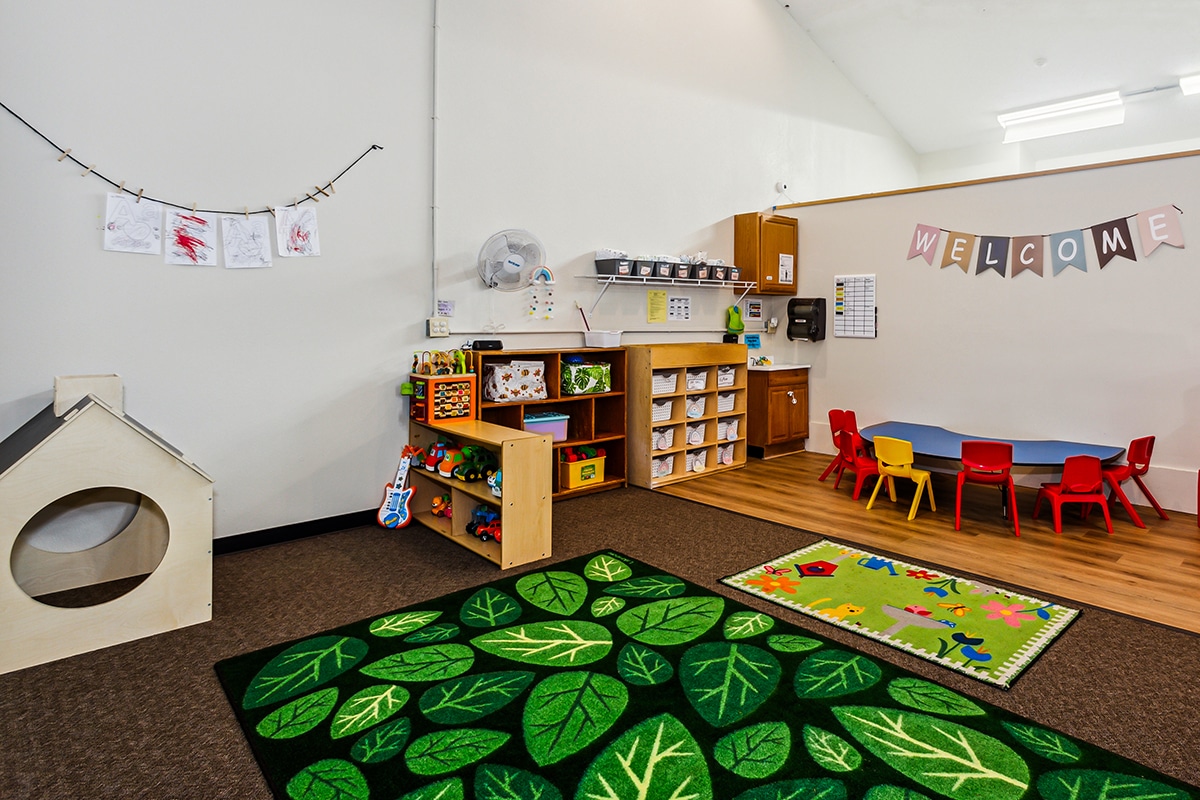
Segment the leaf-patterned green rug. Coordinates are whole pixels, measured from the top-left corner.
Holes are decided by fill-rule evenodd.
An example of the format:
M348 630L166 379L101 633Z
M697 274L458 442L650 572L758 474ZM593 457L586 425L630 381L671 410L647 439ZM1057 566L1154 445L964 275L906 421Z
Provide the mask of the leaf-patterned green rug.
M1194 797L1187 786L1147 768L823 639L622 554L603 551L222 662L215 669L276 797L320 800L619 800L916 800L920 798L1083 800Z
M1077 618L1079 610L946 572L822 539L815 543L721 580L727 585L814 618L870 638L977 679L1006 689Z

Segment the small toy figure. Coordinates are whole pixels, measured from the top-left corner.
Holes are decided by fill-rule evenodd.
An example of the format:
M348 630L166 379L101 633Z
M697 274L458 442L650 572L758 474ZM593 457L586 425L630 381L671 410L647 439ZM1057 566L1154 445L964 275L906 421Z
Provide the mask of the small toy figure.
M487 479L488 484L493 495L497 497L502 497L502 470L496 470L496 472Z
M452 518L452 511L451 498L449 494L442 494L433 498L431 511L434 516Z

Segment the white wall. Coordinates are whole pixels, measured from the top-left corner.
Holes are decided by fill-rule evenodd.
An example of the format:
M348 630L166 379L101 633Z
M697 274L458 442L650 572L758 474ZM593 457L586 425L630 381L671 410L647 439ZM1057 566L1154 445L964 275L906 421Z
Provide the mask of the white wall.
M792 343L794 357L812 362L810 449L832 452L827 417L829 408L854 408L861 426L891 419L938 425L964 433L1011 438L1072 440L1124 446L1137 435L1158 437L1147 483L1163 506L1193 512L1196 508L1196 469L1200 459L1200 321L1194 302L1200 294L1200 232L1194 221L1200 205L1200 155L1001 182L802 207L785 212L800 218L800 294L832 298L835 274L876 274L879 328L877 340L830 338L817 344ZM1100 271L1089 232L1085 231L1088 272L1069 268L1055 278L1048 265L1042 278L1027 272L1014 277L963 272L956 266L939 268L946 237L943 233L933 267L920 258L905 259L917 223L982 235L1032 235L1079 229L1172 203L1182 209L1183 249L1162 245L1147 258L1137 246L1138 262L1116 258ZM1130 499L1143 502L1134 487Z
M915 156L772 0L446 0L439 5L438 295L458 302L454 339L430 342L421 335L433 298L430 171L433 2L218 0L200 6L133 0L9 4L0 27L0 100L97 171L148 195L201 209L286 204L299 193L326 182L372 144L380 144L318 206L322 257L284 260L263 271L165 266L159 258L102 251L99 228L107 187L0 111L0 438L48 404L54 375L116 372L125 377L127 413L159 432L216 479L216 536L229 535L365 509L377 504L406 432L406 404L395 394L415 349L460 342L459 332L503 324L507 346L578 345L572 301L591 307L595 283L574 277L591 273L591 251L610 246L637 252L732 255L732 214L798 200L879 190L916 183ZM523 318L525 298L485 292L472 272L480 244L501 227L528 227L542 238L557 276L561 312L544 324ZM595 327L645 328L644 292L614 288L596 310ZM640 333L646 340L706 336L722 324L728 293L695 292L696 328L706 333ZM792 185L781 199L774 183L785 178Z

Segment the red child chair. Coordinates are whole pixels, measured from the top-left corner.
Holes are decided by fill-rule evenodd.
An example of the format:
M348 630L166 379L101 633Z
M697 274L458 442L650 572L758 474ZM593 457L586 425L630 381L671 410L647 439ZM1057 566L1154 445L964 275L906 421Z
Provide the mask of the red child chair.
M1084 455L1075 455L1065 459L1061 481L1057 483L1043 483L1037 494L1033 515L1036 520L1043 499L1048 499L1052 507L1055 533L1061 534L1061 508L1064 503L1083 503L1082 515L1085 520L1092 503L1098 504L1104 515L1109 536L1113 533L1107 502L1103 492L1104 484L1100 460L1094 456Z
M1138 528L1146 527L1119 485L1126 480L1132 479L1141 490L1161 518L1165 520L1169 518L1141 479L1148 471L1155 441L1155 436L1136 438L1131 442L1127 451L1125 464L1107 466L1103 468L1103 478L1110 485L1109 504L1117 498Z
M842 465L837 477L834 488L838 488L844 471L849 470L855 473L855 488L852 496L854 500L859 500L865 479L873 475L878 478L879 474L878 465L876 459L867 455L860 435L856 432L843 430L837 438Z
M961 459L964 469L958 473L957 480L955 530L961 530L961 512L963 487L965 482L970 482L1000 486L1007 499L1010 514L1014 525L1014 534L1019 538L1020 532L1014 482L1011 475L1013 445L1008 442L980 441L963 441L961 447Z
M832 438L837 452L834 458L817 479L822 482L836 469L839 478L845 467L838 443L840 435L845 428L846 411L839 409L831 409L828 414Z

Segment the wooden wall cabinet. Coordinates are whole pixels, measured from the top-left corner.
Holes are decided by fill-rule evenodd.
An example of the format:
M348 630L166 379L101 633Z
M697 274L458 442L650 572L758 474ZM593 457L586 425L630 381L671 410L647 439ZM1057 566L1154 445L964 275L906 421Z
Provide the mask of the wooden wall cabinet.
M808 368L749 369L749 396L748 443L750 455L766 458L802 451L809 432L808 381Z
M475 420L427 425L411 420L409 443L426 451L443 435L461 445L482 445L497 455L502 473L502 497L494 496L486 481L468 482L420 468L411 468L409 472L410 485L416 489L412 499L413 521L425 526L506 569L549 557L551 553L551 444L549 435L530 433ZM497 511L501 520L501 540L485 542L465 530L474 509L482 504ZM432 499L444 494L450 495L453 512L451 518L432 514Z
M792 217L755 212L734 216L734 264L741 268L741 280L756 282L757 286L751 293L762 294L794 295L796 291L798 266L798 220Z
M747 351L745 344L676 343L628 346L629 362L629 483L652 488L746 465Z
M626 484L626 350L622 347L608 348L541 349L473 351L470 356L481 387L479 407L480 419L500 426L523 430L525 413L552 412L568 415L566 441L553 442L547 461L552 474L554 500L621 487ZM510 402L487 401L482 392L488 364L506 364L512 361L538 361L543 363L547 394L547 399ZM563 482L559 467L560 454L566 447L590 446L606 450L604 480L569 489ZM589 363L609 363L612 389L608 392L592 394L568 395L562 393L562 367L564 360L577 355Z

